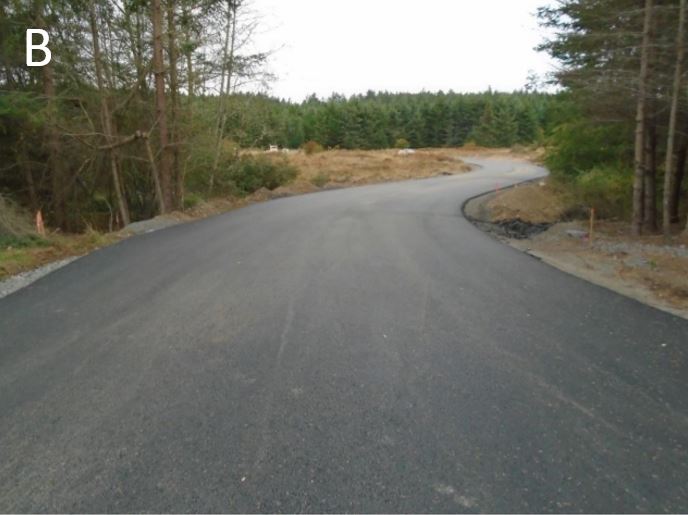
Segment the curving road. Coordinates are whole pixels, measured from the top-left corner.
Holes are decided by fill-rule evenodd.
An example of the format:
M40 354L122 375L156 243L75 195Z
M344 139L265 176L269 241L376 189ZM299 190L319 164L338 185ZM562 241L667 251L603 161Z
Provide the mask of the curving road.
M480 170L469 174L334 191L270 201L209 219L132 238L83 258L0 301L0 511L327 512L686 512L688 506L688 322L557 271L484 235L460 216L461 201L480 192L541 175L544 170L510 161L484 160Z

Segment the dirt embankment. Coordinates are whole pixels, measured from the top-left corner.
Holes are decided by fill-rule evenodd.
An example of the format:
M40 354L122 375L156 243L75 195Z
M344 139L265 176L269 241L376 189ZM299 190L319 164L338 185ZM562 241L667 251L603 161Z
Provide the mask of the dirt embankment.
M632 236L627 222L610 221L594 222L591 238L589 219L580 219L585 213L570 202L565 192L546 179L475 199L466 206L466 213L482 228L495 234L510 244L562 270L663 310L688 319L688 238L680 234L667 239L660 235Z

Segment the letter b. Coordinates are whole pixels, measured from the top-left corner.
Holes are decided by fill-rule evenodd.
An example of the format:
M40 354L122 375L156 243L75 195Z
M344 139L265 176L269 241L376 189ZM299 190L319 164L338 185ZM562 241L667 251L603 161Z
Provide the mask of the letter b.
M47 47L49 40L49 35L45 30L39 29L27 29L26 34L26 65L29 66L39 67L47 65L51 60L51 51ZM39 50L43 52L45 56L42 61L33 61L33 50ZM40 44L36 45L33 44L33 34L40 34L44 40Z

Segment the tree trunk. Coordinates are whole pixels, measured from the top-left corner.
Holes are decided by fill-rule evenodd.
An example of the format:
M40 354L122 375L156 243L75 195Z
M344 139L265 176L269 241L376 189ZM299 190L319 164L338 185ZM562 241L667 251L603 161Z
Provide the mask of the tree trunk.
M114 144L114 139L112 119L108 103L108 96L105 90L103 80L103 73L98 29L95 5L95 0L90 0L89 7L89 12L92 38L93 54L96 76L96 80L100 98L101 106L101 117L106 140L108 145ZM114 191L121 220L123 225L128 225L130 221L129 211L122 190L121 181L116 152L116 148L109 148L107 152L111 170Z
M680 222L679 213L681 189L685 174L685 169L688 156L688 138L684 138L684 142L678 152L676 163L676 169L675 180L673 185L670 218L672 224L676 224Z
M167 118L166 103L163 52L162 15L161 0L152 0L151 6L152 10L153 40L153 63L155 80L156 117L158 126L159 142L161 149L160 164L157 168L162 192L161 214L174 207L174 193L172 181L172 168Z
M149 73L144 66L143 60L144 50L143 34L144 18L141 12L136 12L135 17L135 61L136 65L139 90L142 95L148 95L148 81L144 80L144 76L147 79Z
M223 59L221 69L221 87L220 92L219 107L216 136L216 145L214 158L210 177L209 194L212 194L214 183L214 178L218 168L220 155L223 141L226 122L226 100L230 92L233 68L233 62L236 37L236 16L239 2L236 0L227 0L227 14L225 38L223 52Z
M663 231L666 236L670 234L673 215L677 210L675 205L676 199L674 192L675 188L677 171L675 156L676 129L681 91L681 84L684 53L684 30L685 22L686 0L680 0L678 28L676 44L676 58L673 83L672 99L670 112L665 165L663 204Z
M29 195L29 201L32 214L35 214L40 208L35 182L31 165L27 156L26 144L23 133L19 139L17 147L16 156L17 161L23 171Z
M156 166L155 159L151 146L149 137L146 134L145 139L145 145L147 154L151 168L151 172L154 184L155 194L156 199L160 213L164 213L165 209L163 197L163 193L161 187L158 171Z
M643 227L644 231L652 233L657 231L657 198L656 187L657 165L657 155L656 151L657 143L657 135L656 122L653 115L648 128L648 134L646 142L646 158L644 184L644 188Z
M182 15L184 22L184 35L185 43L183 52L185 57L187 70L187 97L188 105L191 106L193 100L194 92L193 63L193 47L191 43L191 37L188 25L190 24L189 18L191 15L188 10L187 4L182 1Z
M131 8L130 6L125 6L124 11L124 26L130 41L129 45L131 49L132 57L136 71L137 83L136 92L140 93L144 83L143 77L145 73L142 56L140 29L140 15L136 12L133 20L130 12Z
M634 165L633 206L632 233L636 235L641 234L644 217L644 211L645 155L646 121L646 103L648 76L648 67L653 6L653 0L645 0L645 6L644 21L641 51L641 58L638 89L637 96Z
M179 136L178 132L179 100L179 86L177 66L178 60L178 53L175 22L175 0L167 0L168 45L169 67L169 83L171 107L170 114L170 134L172 175L174 183L174 207L177 208L181 205L181 201L183 197L183 183L180 170L179 155Z

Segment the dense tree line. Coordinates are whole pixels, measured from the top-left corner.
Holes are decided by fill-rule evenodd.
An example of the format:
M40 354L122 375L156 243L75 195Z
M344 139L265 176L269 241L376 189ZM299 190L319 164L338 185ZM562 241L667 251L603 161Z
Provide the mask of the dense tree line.
M554 172L584 187L598 189L602 203L615 199L627 205L635 234L657 232L660 221L666 235L672 233L681 219L681 203L685 204L685 169L688 152L688 108L684 61L685 47L685 0L564 0L539 11L540 20L556 34L541 47L562 64L555 77L566 93L569 110L552 136L549 163Z
M36 211L41 209L52 225L68 230L78 229L102 215L115 225L179 208L184 201L186 180L200 169L211 188L220 168L233 157L227 153L223 136L227 121L227 98L244 83L264 80L265 53L252 53L247 50L256 26L241 0L13 0L0 3L0 192ZM50 35L51 63L43 67L25 66L25 30L29 28L44 28ZM209 113L198 99L213 95L217 102Z
M411 147L459 147L470 141L483 146L496 147L509 147L515 144L530 144L540 139L549 122L549 108L557 99L550 95L529 92L466 94L448 92L409 94L370 91L366 94L346 97L336 94L322 100L313 95L300 104L281 101L264 95L239 95L232 98L226 136L242 146L263 146L274 144L289 148L298 148L308 141L314 141L327 148L362 149L390 148L404 141Z

